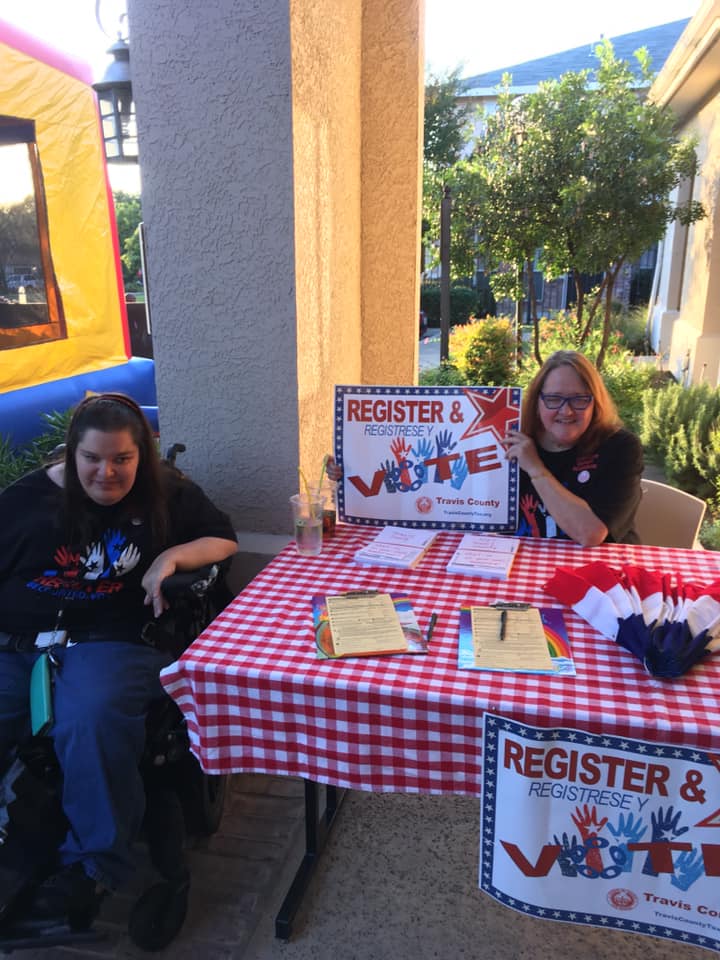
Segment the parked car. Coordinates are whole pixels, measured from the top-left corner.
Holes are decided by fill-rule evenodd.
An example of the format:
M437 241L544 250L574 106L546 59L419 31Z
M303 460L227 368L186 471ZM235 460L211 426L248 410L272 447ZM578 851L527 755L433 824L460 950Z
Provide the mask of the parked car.
M7 277L6 285L9 290L16 290L23 286L26 290L36 288L41 282L37 276L32 274L14 274Z

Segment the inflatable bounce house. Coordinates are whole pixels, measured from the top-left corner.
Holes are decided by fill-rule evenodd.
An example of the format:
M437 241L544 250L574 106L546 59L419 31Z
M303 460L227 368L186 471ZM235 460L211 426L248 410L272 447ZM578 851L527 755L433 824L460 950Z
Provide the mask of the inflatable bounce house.
M0 20L0 434L17 447L44 430L42 414L69 409L89 391L119 390L130 395L143 407L157 430L157 409L152 359L132 357L112 196L107 175L98 107L88 67L50 48Z

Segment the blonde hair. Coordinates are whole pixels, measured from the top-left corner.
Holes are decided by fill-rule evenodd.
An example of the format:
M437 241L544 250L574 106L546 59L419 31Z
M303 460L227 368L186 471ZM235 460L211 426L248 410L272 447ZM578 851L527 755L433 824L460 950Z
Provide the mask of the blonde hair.
M584 355L576 351L566 350L559 350L546 359L542 366L524 392L522 414L522 430L536 441L542 429L538 409L542 390L546 379L553 370L563 366L571 367L583 382L593 398L591 422L577 445L584 451L589 452L597 448L601 442L622 427L622 422L612 399L598 370Z

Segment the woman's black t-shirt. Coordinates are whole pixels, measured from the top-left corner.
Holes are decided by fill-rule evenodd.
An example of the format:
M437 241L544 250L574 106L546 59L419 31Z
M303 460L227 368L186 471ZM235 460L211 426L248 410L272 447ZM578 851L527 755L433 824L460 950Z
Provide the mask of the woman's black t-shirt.
M143 576L161 549L153 546L148 518L131 514L123 504L106 507L91 504L95 533L81 546L69 545L62 517L63 492L42 469L28 474L0 493L0 629L11 634L52 630L57 624L58 611L63 610L62 627L68 631L100 628L135 636L152 616L152 608L144 605ZM235 533L229 520L194 483L168 469L164 473L169 523L167 540L162 549L207 536L235 540Z
M642 447L638 438L631 432L621 429L604 441L596 451L589 454L580 452L575 448L559 452L550 452L538 447L538 452L547 470L572 493L587 502L594 513L608 528L607 542L639 543L639 539L633 528L635 513L641 497L640 478L644 467ZM569 539L547 510L528 475L521 470L520 477L519 522L517 534L523 536Z

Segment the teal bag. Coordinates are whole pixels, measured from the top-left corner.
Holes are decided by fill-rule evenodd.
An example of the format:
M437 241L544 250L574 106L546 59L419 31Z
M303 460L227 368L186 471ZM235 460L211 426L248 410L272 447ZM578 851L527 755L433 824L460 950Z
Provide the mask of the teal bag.
M30 683L30 703L31 727L33 735L41 735L47 731L53 722L51 666L47 651L39 656L32 668Z

